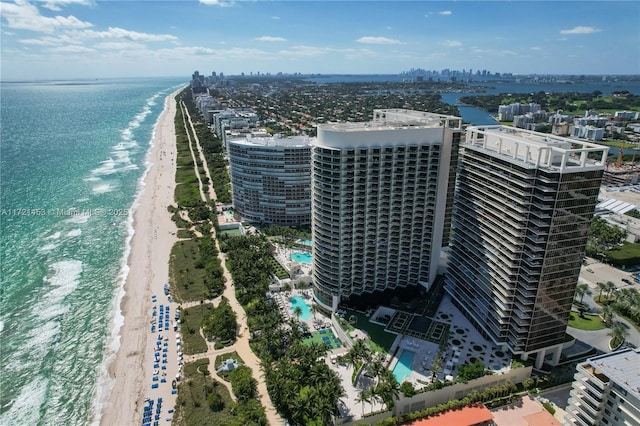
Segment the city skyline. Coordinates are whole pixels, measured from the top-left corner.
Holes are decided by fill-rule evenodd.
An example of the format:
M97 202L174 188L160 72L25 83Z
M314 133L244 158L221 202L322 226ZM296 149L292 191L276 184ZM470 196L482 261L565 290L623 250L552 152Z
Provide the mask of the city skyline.
M15 2L1 2L2 42L2 80L174 76L183 75L185 69L197 69L206 75L214 71L230 75L244 73L396 74L413 68L436 69L467 69L519 74L636 74L640 72L640 54L637 50L639 3L623 1L573 2L392 2L388 1L316 2L312 1L236 2L222 0L110 2L86 0L51 0L38 2L19 0Z

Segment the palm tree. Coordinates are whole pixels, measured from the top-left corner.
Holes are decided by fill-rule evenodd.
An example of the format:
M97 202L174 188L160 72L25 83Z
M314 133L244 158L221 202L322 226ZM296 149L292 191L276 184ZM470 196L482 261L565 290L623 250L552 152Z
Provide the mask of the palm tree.
M578 284L576 287L576 297L580 297L580 301L581 305L583 303L583 299L585 295L591 295L592 293L587 283L581 283L583 284Z
M362 414L361 418L364 418L364 403L371 403L372 401L372 393L371 388L367 388L362 390L356 398L355 402L360 403L361 405L362 410Z
M311 304L310 309L310 310L313 315L314 321L316 318L316 313L318 312L318 308L316 304Z
M607 304L608 305L603 305L602 310L602 316L605 323L608 323L612 321L614 313L614 311L613 307Z
M629 336L629 332L626 327L622 324L618 324L611 328L607 335L612 338L610 344L611 348L616 348L622 344Z
M615 284L611 281L608 281L605 285L605 290L607 294L606 296L608 301L612 292L617 288Z
M599 289L600 290L598 298L598 302L601 302L602 297L602 293L607 290L607 286L606 284L602 282L598 282L597 285L597 286Z
M296 306L293 310L294 314L295 314L296 318L299 318L302 313L303 312L301 307L300 306Z

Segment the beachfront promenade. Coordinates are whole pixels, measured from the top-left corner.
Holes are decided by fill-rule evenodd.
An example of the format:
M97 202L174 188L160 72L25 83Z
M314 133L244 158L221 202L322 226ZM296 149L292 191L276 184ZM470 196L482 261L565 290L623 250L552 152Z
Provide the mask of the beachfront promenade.
M251 368L254 377L257 381L258 396L265 410L265 414L270 425L279 425L284 423L274 407L268 393L264 375L260 366L260 361L250 348L249 341L250 334L248 330L245 311L238 301L235 295L235 289L231 275L226 266L225 256L220 249L219 243L215 237L215 229L212 227L212 236L215 240L218 253L218 258L221 264L226 285L222 296L217 297L213 302L216 307L223 296L227 299L230 306L236 314L238 325L237 341L232 345L218 350L213 349L213 344L207 343L208 349L206 353L188 356L185 361L191 361L207 357L210 363L212 377L223 384L228 388L233 399L236 400L231 390L230 384L219 378L215 372L215 358L220 355L236 351L242 359L244 364ZM209 180L208 191L211 201L215 203L217 199L211 184L211 175L192 121L186 107L182 101L181 107L184 114L188 119L192 131L187 133L191 142L190 132L193 136L198 155L202 161L204 172ZM182 308L199 305L200 301L182 303ZM202 186L200 192L203 202L207 201ZM197 163L194 157L194 165L198 177Z

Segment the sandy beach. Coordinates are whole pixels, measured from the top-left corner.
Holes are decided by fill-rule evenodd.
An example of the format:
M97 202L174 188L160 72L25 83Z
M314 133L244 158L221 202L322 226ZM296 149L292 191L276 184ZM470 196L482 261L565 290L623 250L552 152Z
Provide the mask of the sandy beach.
M171 219L166 207L174 203L176 149L174 120L176 109L175 96L179 90L165 98L165 107L159 119L148 158L152 165L144 180L144 188L134 213L134 234L131 241L131 250L128 262L130 268L124 288L125 292L121 305L124 321L120 331L120 347L115 359L108 369L109 376L114 382L107 404L103 411L100 425L122 425L141 424L146 397L154 400L153 415L160 414L160 420L164 425L171 416L168 410L174 408L176 395L171 392L172 382L178 372L178 348L173 325L176 303L170 303L162 288L168 280L168 263L171 249L176 240L176 227ZM165 320L169 322L170 328L151 332L151 318L159 318L161 304ZM157 398L162 398L162 409L157 413ZM153 306L157 306L157 314L152 317ZM163 356L158 356L156 361L156 351ZM159 346L157 337L161 337ZM170 305L169 313L165 310ZM155 294L155 302L151 301ZM159 385L152 389L153 384Z

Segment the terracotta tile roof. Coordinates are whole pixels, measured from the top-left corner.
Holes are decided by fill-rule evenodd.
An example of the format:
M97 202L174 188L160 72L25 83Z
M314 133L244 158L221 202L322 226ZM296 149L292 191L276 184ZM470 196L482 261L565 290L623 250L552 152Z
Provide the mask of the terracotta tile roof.
M531 426L561 426L561 423L552 415L548 411L544 410L524 417L522 418Z
M428 418L418 420L404 424L408 426L441 426L445 425L450 426L472 426L485 424L493 419L492 413L483 405L476 405L472 406L468 406L461 409L448 411L441 414L432 416Z

